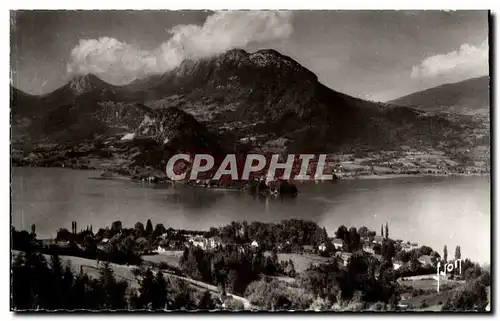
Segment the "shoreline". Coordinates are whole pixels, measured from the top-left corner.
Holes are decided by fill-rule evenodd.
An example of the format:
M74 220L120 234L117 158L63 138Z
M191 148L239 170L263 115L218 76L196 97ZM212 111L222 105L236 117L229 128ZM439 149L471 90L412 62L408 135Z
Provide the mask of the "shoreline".
M409 174L380 174L358 175L339 175L338 180L367 179L383 179L400 178L423 177L431 176L432 177L454 177L463 176L467 177L480 176L491 176L491 172L486 172L484 173L451 173L447 174L437 173L427 174L429 173ZM36 168L59 169L93 172L103 172L103 174L110 169L90 168L75 168L71 167L49 166L22 166L11 164L11 168ZM136 179L131 176L118 175L116 176L111 176L107 177L97 176L89 177L89 179L118 180L128 180L137 182L141 182L141 179ZM312 179L305 181L290 179L290 181L299 182L313 182L316 180ZM334 180L328 180L327 182L336 181Z
M419 173L421 174L379 174L381 175L373 174L368 175L346 176L342 176L338 178L341 180L345 180L368 179L383 179L406 178L411 178L432 177L472 177L481 176L479 177L488 176L488 177L492 175L489 173L476 173L464 174L460 173L440 174L435 173L431 174Z

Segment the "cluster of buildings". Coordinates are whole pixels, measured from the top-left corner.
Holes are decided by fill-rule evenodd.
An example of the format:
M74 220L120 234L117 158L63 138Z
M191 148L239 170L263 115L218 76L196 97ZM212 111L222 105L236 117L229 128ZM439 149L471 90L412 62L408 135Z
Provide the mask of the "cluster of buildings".
M219 236L205 237L200 235L184 235L187 237L187 241L184 244L187 246L193 246L198 247L204 250L212 250L218 247L225 245L222 240ZM159 245L158 245L157 250L159 253L168 251L172 249ZM246 244L252 248L259 248L259 243L255 240L248 244ZM166 236L162 235L162 239Z
M383 245L384 237L377 235L372 238L365 237L361 237L362 244L362 250L375 256L381 259L381 255L375 254L374 246L379 245ZM344 240L339 238L335 238L331 240L331 242L337 252L335 256L340 257L346 266L352 253L343 251L344 247ZM401 249L407 252L419 248L418 243L414 242L404 242L401 240L394 241L401 247ZM434 266L435 264L435 260L432 256L428 255L423 255L418 258L418 260L424 267L429 265ZM405 263L401 261L395 260L393 262L393 266L395 270L401 268ZM323 243L316 248L320 252L324 252L327 250L327 246Z

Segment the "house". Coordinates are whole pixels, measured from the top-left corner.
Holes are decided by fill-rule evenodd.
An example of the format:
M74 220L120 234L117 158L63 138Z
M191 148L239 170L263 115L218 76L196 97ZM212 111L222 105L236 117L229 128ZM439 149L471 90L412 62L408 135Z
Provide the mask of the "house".
M428 265L433 266L434 264L434 258L432 256L428 255L423 255L419 257L418 260L421 264L425 266Z
M393 262L393 269L396 270L397 270L403 266L404 262L397 260Z
M418 248L418 243L410 243L409 241L405 243L403 243L401 244L402 248L407 251L411 251L410 250Z
M323 243L322 243L318 246L318 250L321 252L325 252L327 248L325 244Z
M101 244L97 246L97 248L99 251L106 252L111 252L112 250L112 245L108 243L106 244Z
M206 238L198 235L194 236L189 235L188 243L192 245L192 246L196 246L201 248L205 250L212 249L222 244L222 240L220 237L216 236L210 238Z
M163 253L167 251L167 249L159 245L158 244L157 251L159 253Z
M344 266L346 266L348 264L349 260L352 255L352 253L348 252L338 252L337 251L336 256L342 260Z
M212 236L214 237L209 238L209 244L210 248L214 248L222 244L222 240L221 237L217 236Z
M333 239L332 243L334 246L336 250L341 249L343 248L343 244L344 244L343 240L339 238L334 238L336 239Z
M203 249L207 248L207 243L208 243L207 239L204 238L200 236L199 236L190 237L190 238L188 242L192 244L192 246L196 246L201 248Z
M384 239L382 236L378 236L378 235L374 237L373 242L375 244L382 244Z
M258 247L259 247L259 245L257 241L255 240L251 242L251 246L255 248Z
M363 251L368 252L366 253L374 254L374 252L373 248L367 245L364 245L363 247Z

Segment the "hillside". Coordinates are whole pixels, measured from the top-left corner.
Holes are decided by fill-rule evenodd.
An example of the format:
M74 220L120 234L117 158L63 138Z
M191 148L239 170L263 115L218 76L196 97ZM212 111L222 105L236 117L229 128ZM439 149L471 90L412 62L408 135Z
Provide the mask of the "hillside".
M16 99L17 110L33 110L36 104L38 113L31 123L17 129L13 138L19 157L26 157L29 149L37 145L62 145L79 150L100 149L95 145L119 143L126 155L118 162L130 164L130 155L141 158L142 149L136 150L137 144L143 147L145 138L155 143L155 156L144 156L149 160L140 164L159 168L165 162L163 150L176 151L186 148L192 152L220 150L219 146L224 146L225 151L247 152L253 150L312 153L337 153L344 154L362 151L400 151L402 147L420 151L437 150L457 158L456 149L468 150L489 141L487 133L477 131L480 125L478 121L469 117L436 115L412 108L369 102L334 91L319 83L316 76L293 59L273 50L262 50L252 53L235 49L211 58L184 61L179 67L169 72L134 81L124 86L110 85L93 75L75 77L67 84L51 93L31 99Z
M361 100L332 90L319 83L315 75L292 59L273 50L263 50L250 54L242 50L232 50L222 55L198 61L186 61L178 68L159 77L153 77L149 85L148 99L145 104L154 108L177 107L192 114L200 121L205 122L220 132L237 140L254 140L256 146L262 146L279 138L286 142L287 151L296 152L348 152L361 149L392 149L400 145L408 145L418 148L437 147L440 142L449 138L454 139L462 130L459 125L439 116L430 117L420 112L407 108L397 108ZM131 84L127 89L131 92L138 84ZM145 88L146 80L141 83L141 88Z
M468 79L460 82L447 84L435 87L398 98L389 102L396 105L410 107L427 111L438 112L456 113L461 114L478 114L489 115L489 97L490 93L489 89L490 81L489 76L483 76L483 77Z

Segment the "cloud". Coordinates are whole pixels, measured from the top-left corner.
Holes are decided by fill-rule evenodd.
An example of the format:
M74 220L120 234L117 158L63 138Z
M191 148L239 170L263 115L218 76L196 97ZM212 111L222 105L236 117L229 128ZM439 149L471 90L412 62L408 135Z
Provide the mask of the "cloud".
M68 72L72 74L94 73L115 83L125 83L149 74L166 72L180 65L184 59L196 59L213 56L234 48L241 48L251 43L273 41L289 38L293 31L291 11L282 12L270 11L221 11L209 16L203 25L178 25L167 31L172 36L154 50L148 51L110 37L102 37L98 39L82 39L79 43L71 52L70 61L67 66Z
M418 65L413 66L411 74L411 78L418 78L416 79L441 77L454 78L467 78L485 75L489 73L488 62L488 53L489 49L487 39L477 47L469 44L462 44L459 49L450 52L429 57L425 59Z

